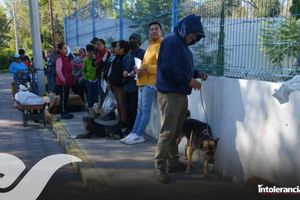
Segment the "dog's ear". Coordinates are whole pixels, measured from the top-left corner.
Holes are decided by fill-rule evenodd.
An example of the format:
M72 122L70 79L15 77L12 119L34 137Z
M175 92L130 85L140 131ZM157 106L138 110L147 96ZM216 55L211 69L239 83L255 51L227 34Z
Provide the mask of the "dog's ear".
M218 138L214 140L215 144L215 146L217 146L219 139L220 138Z

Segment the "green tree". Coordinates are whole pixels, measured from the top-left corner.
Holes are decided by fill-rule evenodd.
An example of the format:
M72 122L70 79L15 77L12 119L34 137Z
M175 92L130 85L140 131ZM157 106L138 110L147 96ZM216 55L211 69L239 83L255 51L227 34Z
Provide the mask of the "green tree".
M2 49L6 47L8 47L8 43L10 38L8 34L9 33L10 25L13 20L11 18L10 21L7 17L3 7L1 5L0 7L0 49Z
M260 37L262 45L262 50L268 57L268 59L278 67L281 67L283 61L286 56L296 57L298 52L300 51L300 46L299 42L300 38L299 32L300 26L299 21L297 21L295 17L290 17L283 20L280 24L270 21L266 23L266 28L262 29L262 34Z
M2 6L0 6L0 70L3 69L7 69L9 64L11 61L12 56L14 52L14 50L9 49L9 42L10 38L9 35L10 25L13 20L12 19L8 19L7 14Z
M260 17L258 18L267 17L275 17L280 15L280 8L281 4L280 4L279 0L255 0L256 7L254 10L254 17Z
M292 2L292 6L290 7L290 11L291 15L296 17L297 20L300 19L300 1L298 0L293 0Z
M64 40L64 17L70 15L76 8L81 7L86 4L90 2L90 0L52 0L53 5L54 27L55 38L57 43ZM16 0L17 10L17 14L18 34L19 44L20 48L25 48L26 52L30 53L32 46L30 26L29 5L29 0ZM52 46L52 35L49 4L49 0L39 0L39 12L40 18L41 32L43 40L43 49L47 50L48 48ZM15 44L14 37L14 30L13 23L10 23L10 30L9 35L11 39L8 42L11 49L14 49ZM4 0L8 12L12 18L13 9L10 0Z
M130 26L130 28L132 28L137 29L140 34L143 35L144 39L148 38L148 24L153 21L157 21L160 22L163 27L164 32L167 33L171 31L171 27L172 15L171 10L172 6L172 0L159 0L153 1L139 0L135 0L133 1L126 1L124 7L125 8L124 17L133 21L134 25Z

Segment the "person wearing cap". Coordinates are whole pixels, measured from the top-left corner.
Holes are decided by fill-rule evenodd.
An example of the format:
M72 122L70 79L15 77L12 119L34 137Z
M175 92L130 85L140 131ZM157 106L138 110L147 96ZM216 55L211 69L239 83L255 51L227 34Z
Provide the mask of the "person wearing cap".
M13 73L13 78L17 85L21 84L26 85L27 81L28 69L25 63L21 62L21 58L19 54L17 52L14 56L15 60L10 64L9 69L10 72Z
M183 123L186 118L188 110L188 102L187 95L191 94L192 89L201 90L201 83L195 79L199 77L203 79L207 78L207 74L199 73L194 70L193 56L189 46L194 44L204 37L205 37L201 21L201 17L191 13L179 21L173 32L166 36L161 43L158 60L157 73L157 89L158 101L160 106L161 116L161 126L155 154L155 164L157 175L157 180L162 183L167 183L171 182L167 173L176 172L185 170L185 165L178 160L178 146L176 143L176 138L182 127ZM167 160L168 162L168 170L167 167Z
M127 112L127 128L125 132L129 133L133 127L136 116L137 110L137 104L138 88L136 84L135 75L135 68L134 70L135 63L134 59L135 57L140 59L142 61L145 53L145 50L140 48L141 43L142 39L140 34L136 33L132 33L129 38L129 51L125 56L123 60L123 75L124 85L125 101Z
M137 116L136 116L133 128L130 134L126 137L120 140L120 142L131 145L145 142L144 136L144 132L149 122L153 100L156 94L156 89L155 87L156 81L157 61L161 42L163 38L162 37L163 32L161 24L158 22L151 22L148 27L149 27L149 45L145 53L140 69L134 69L137 75L138 97L138 103Z

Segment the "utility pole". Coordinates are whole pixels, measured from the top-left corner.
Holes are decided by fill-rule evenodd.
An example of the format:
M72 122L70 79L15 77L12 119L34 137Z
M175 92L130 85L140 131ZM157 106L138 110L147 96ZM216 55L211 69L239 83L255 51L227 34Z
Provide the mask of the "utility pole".
M120 37L119 35L121 41L123 38L123 30L124 18L123 14L124 16L123 11L123 0L119 0L120 8L120 28L119 26L120 30L120 33L119 31Z
M55 33L54 26L53 13L52 0L49 0L50 17L51 21L52 36L52 44L54 48L56 44L55 37Z
M31 34L33 49L33 59L34 57L33 63L37 78L38 90L39 91L33 91L39 93L37 94L41 96L45 95L45 86L44 69L44 65L42 51L41 38L40 27L39 8L38 4L38 0L30 0L29 3L30 14L31 30Z
M17 53L19 49L18 34L18 26L17 22L16 9L16 4L15 0L13 2L13 13L14 25L15 41L15 45L16 51Z

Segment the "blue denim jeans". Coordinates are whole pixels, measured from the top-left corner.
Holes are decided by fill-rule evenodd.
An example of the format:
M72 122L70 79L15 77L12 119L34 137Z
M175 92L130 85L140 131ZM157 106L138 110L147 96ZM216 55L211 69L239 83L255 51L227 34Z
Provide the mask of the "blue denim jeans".
M87 81L87 98L88 106L89 108L93 107L94 103L97 103L98 101L98 81Z
M152 86L143 86L138 88L138 106L137 113L134 125L132 131L132 133L134 133L139 136L142 136L144 133L144 131L148 124L150 119L151 110L152 104L154 97L156 94L156 89Z
M48 85L47 83L48 89L49 92L54 92L55 90L55 74L49 73L48 75L47 73Z

